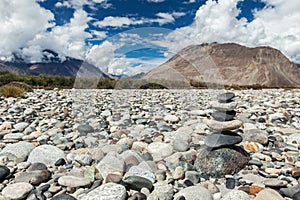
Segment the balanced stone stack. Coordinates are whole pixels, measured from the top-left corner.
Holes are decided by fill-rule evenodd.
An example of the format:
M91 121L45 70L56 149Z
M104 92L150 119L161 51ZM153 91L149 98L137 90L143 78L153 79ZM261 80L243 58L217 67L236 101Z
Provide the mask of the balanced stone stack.
M208 135L205 139L205 148L203 148L199 154L195 163L195 168L203 174L214 177L223 177L226 175L231 175L241 170L248 162L250 158L246 151L241 147L237 146L238 143L242 142L243 138L239 134L233 131L243 126L241 120L234 119L236 113L235 109L237 105L237 103L233 101L235 94L231 92L226 92L228 93L223 93L217 96L217 101L212 101L211 106L214 110L211 115L212 119L207 120L207 126L212 129L213 133Z

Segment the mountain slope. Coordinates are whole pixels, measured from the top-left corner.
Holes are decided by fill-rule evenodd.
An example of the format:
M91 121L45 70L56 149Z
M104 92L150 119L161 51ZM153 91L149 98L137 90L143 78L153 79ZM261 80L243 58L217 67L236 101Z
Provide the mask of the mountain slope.
M60 59L58 54L50 50L43 50L44 56L41 62L33 63L27 63L22 59L15 57L14 61L8 62L0 62L0 71L8 71L19 74L31 74L35 75L44 74L53 75L72 76L77 77L75 76L86 77L95 77L102 78L100 77L109 78L113 77L109 74L104 72L97 68L93 65L81 60L69 57L67 57L63 60Z
M173 57L168 61L150 72L143 77L143 79L157 79L180 80L190 81L191 80L209 83L217 83L225 85L252 85L257 84L272 87L300 87L300 71L295 64L289 61L280 51L270 47L263 47L249 48L238 44L232 43L223 44L211 43L213 44L196 45L188 46Z

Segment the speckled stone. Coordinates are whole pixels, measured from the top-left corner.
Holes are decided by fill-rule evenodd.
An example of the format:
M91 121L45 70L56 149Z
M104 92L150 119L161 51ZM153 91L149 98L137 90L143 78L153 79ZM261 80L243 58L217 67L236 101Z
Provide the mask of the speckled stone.
M108 183L101 185L102 186L96 188L87 194L81 195L77 198L80 200L93 200L100 199L107 200L111 199L120 200L125 200L127 195L125 187L119 184L113 183Z
M215 177L222 177L228 174L232 174L236 173L242 169L243 169L250 159L250 157L247 152L245 152L242 148L238 147L234 147L230 148L226 147L227 148L215 149L206 149L208 148L202 149L202 150L197 157L196 161L195 162L195 168L201 173L202 173Z

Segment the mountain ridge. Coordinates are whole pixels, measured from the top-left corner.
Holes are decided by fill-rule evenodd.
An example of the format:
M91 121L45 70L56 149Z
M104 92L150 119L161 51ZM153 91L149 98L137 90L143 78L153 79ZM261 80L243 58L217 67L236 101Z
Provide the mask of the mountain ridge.
M64 57L64 59L60 58L58 53L48 49L44 49L43 52L43 57L41 61L32 63L27 62L23 59L15 55L12 61L0 61L0 71L9 71L18 74L24 74L41 75L39 74L56 75L68 76L79 77L86 77L109 78L114 78L113 76L101 70L95 66L85 61L78 59L70 57Z
M278 50L267 46L250 48L234 43L225 43L221 44L217 43L210 43L212 44L193 45L186 47L171 58L166 62L156 68L145 75L142 79L161 79L187 81L195 81L209 83L217 83L223 85L261 85L269 87L300 87L300 69Z

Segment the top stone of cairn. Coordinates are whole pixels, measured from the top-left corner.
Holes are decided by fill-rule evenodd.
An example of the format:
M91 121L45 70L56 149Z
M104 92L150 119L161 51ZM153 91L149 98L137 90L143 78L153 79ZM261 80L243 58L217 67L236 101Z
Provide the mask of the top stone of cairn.
M223 103L230 102L235 96L235 94L231 92L227 92L225 93L219 94L217 97L218 102Z

